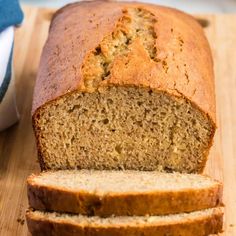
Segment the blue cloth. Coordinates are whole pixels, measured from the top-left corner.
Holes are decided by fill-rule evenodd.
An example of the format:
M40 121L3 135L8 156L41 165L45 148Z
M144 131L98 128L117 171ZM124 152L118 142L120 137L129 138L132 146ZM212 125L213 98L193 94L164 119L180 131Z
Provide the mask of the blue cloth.
M0 33L4 31L7 27L18 25L22 22L23 18L23 13L20 7L18 0L0 0ZM6 71L3 81L0 77L2 83L0 83L0 104L8 88L11 78L12 62L13 46L13 42L12 40L11 52L7 61L8 62ZM0 55L1 57L6 56L4 55Z
M12 64L13 48L13 44L12 46L10 56L8 60L7 67L6 71L5 76L1 85L0 86L0 104L4 96L7 91L12 75Z
M21 23L23 19L23 13L20 7L18 0L0 0L0 32L2 31L6 28L10 26L17 25L21 24Z
M13 53L14 43L14 26L20 25L23 20L23 13L20 7L18 0L0 0L0 131L5 129L16 123L19 118L19 116L16 104L15 95L14 76L12 64Z

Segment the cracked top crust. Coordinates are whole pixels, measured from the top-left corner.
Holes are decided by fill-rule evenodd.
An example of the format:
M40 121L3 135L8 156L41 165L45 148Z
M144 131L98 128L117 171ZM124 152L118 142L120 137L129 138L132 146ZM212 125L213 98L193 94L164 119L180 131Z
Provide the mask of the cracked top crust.
M215 108L214 85L213 62L208 42L200 25L190 16L174 9L149 4L133 3L123 3L96 1L71 4L64 7L55 14L50 27L50 32L42 54L35 88L32 114L44 104L76 90L83 92L93 92L101 89L105 86L129 86L148 87L153 90L165 91L176 96L182 96L192 101L215 122ZM119 43L115 42L119 38Z

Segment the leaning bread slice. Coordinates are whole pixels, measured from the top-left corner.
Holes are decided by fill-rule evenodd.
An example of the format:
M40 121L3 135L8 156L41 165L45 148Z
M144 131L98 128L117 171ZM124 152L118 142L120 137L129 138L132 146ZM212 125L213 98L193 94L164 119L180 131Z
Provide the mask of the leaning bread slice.
M179 213L195 211L215 207L222 203L222 184L206 176L194 174L164 173L158 172L132 171L119 171L73 170L62 170L54 172L43 172L38 175L31 175L28 179L28 195L30 207L40 210L74 213L89 215L105 216L116 215L159 215Z
M210 209L188 213L177 214L162 216L122 216L105 218L101 218L97 216L90 217L86 216L78 215L63 214L52 212L53 213L38 211L28 211L26 217L29 230L33 236L43 235L48 236L56 235L57 236L72 236L76 235L83 236L157 236L207 236L211 234L221 233L223 221L223 208L219 207Z

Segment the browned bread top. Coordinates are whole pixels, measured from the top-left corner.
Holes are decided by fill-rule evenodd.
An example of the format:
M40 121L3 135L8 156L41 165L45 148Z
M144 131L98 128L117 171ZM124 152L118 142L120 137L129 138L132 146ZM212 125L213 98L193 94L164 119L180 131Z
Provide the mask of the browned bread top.
M78 3L66 6L57 12L50 27L50 35L44 48L38 74L32 111L33 113L44 104L75 90L91 92L108 85L127 85L152 88L150 89L165 91L171 94L188 98L215 121L215 106L213 72L213 63L208 43L201 27L192 17L179 11L169 8L148 4L95 1ZM125 55L113 56L111 61L102 68L102 73L96 65L91 66L92 54L107 53L106 43L101 42L107 37L116 37L120 30L125 31L124 25L129 24L129 18L133 15L140 21L151 25L148 29L150 36L149 42L143 42L137 37L130 41L128 37L120 46L125 46ZM99 73L103 76L95 83L91 82ZM137 27L130 25L130 27L136 30L134 34L139 34Z

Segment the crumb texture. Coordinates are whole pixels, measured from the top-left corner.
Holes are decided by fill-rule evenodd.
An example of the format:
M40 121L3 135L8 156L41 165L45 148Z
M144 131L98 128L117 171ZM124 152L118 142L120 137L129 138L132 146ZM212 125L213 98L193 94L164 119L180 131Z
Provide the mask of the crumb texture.
M183 172L197 172L201 171L205 163L208 148L213 130L210 120L190 103L184 99L172 97L165 93L161 92L155 92L145 89L118 87L112 87L102 92L84 93L77 92L56 101L45 109L40 110L37 126L40 130L39 144L42 149L42 154L44 159L45 167L49 169L71 169L75 168L82 169L124 169L178 171Z
M177 191L203 189L212 187L218 184L217 182L203 175L170 173L134 171L107 171L83 170L79 171L75 170L66 171L47 172L33 178L32 184L38 184L42 186L54 187L66 189L74 191L85 191L91 193L97 192L97 194L124 193L130 192L135 193L140 193L156 191Z

